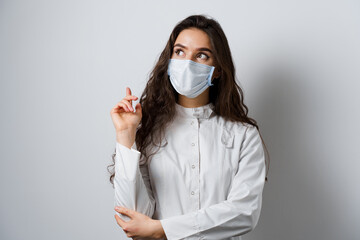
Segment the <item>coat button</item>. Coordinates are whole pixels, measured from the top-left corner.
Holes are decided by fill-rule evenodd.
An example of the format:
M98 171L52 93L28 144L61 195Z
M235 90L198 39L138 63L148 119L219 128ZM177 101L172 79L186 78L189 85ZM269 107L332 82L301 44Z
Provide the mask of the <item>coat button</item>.
M191 195L194 195L194 191L193 192L192 190Z
M190 144L193 146L195 146L195 143Z
M193 170L195 167L195 165L192 165Z

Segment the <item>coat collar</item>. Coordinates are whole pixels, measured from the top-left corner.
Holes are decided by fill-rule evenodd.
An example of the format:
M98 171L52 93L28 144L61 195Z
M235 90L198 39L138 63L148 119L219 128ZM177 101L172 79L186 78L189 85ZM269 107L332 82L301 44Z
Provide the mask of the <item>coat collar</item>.
M187 108L177 103L175 103L177 114L178 112L179 116L187 118L202 118L207 119L216 113L212 110L214 109L214 105L211 103L198 107L194 108Z

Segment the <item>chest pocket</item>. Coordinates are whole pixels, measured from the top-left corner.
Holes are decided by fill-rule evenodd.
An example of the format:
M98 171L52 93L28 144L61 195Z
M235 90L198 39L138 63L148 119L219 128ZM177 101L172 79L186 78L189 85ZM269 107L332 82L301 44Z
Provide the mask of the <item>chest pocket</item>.
M233 148L234 140L234 134L230 130L225 127L223 127L223 131L221 137L221 142L224 144L226 148Z

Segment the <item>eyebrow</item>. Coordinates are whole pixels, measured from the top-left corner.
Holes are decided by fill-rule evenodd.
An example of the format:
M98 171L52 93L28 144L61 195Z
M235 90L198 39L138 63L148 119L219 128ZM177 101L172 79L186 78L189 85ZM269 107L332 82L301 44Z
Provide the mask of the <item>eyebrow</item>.
M205 47L201 48L198 48L195 50L200 51L207 51L211 53L213 52L208 48L203 48ZM180 47L186 49L187 49L187 47L179 43L178 43L173 46L175 47Z

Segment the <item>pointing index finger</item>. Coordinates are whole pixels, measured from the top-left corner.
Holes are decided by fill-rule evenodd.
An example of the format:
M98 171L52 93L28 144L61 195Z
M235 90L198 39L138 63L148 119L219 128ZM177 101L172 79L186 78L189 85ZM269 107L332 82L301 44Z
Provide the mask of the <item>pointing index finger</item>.
M131 89L128 87L126 87L126 96L131 96ZM129 101L132 106L132 100L129 100Z
M126 96L132 95L131 94L131 89L128 87L126 87Z

